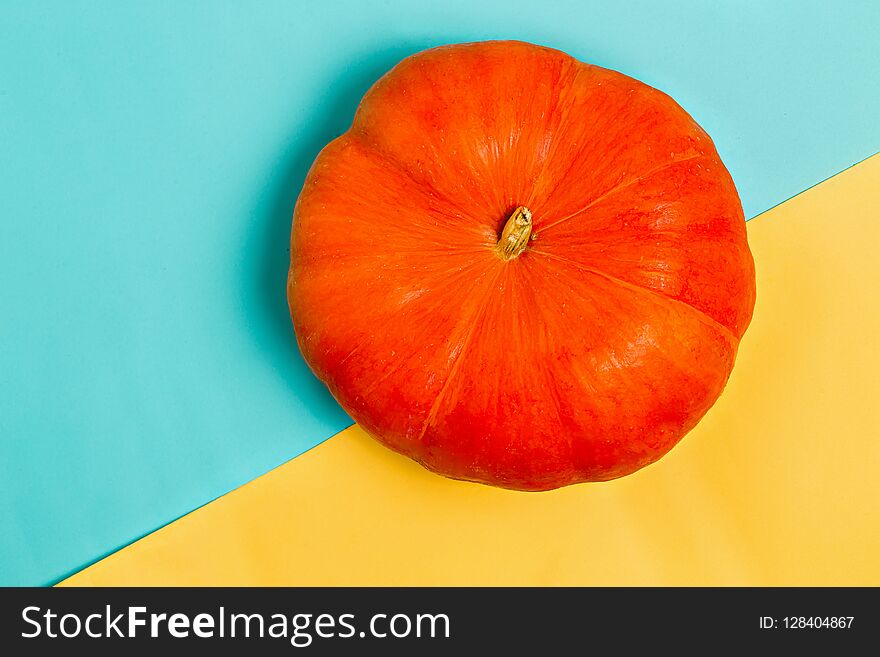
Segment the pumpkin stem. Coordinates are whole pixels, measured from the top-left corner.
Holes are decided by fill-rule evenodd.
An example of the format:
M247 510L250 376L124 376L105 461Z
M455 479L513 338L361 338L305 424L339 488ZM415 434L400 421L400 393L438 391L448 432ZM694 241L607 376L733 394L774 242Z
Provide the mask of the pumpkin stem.
M496 253L502 260L507 261L514 259L521 255L527 246L532 230L532 215L530 210L522 205L515 209L506 222L495 248Z

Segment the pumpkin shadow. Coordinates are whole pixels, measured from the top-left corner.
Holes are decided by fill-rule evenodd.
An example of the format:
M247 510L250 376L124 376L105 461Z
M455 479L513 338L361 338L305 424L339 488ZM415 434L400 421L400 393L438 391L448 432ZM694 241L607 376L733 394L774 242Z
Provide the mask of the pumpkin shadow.
M272 366L286 382L289 389L316 416L341 429L352 422L323 385L310 371L297 346L286 299L286 283L290 257L289 243L293 210L307 174L316 156L325 145L350 128L355 111L364 93L388 70L403 58L426 48L432 44L406 42L361 56L344 70L338 79L328 84L326 95L316 101L302 131L295 134L275 168L283 173L266 175L274 181L281 181L280 187L270 192L257 214L252 242L248 247L248 258L256 258L256 265L246 268L245 292L247 300L245 311L252 314L254 325L259 325L260 349L270 357Z

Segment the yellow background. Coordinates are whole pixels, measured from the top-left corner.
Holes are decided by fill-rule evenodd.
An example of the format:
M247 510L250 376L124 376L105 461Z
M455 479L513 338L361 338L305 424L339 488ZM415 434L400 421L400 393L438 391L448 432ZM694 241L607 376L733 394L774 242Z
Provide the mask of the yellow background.
M724 394L700 425L661 461L629 477L609 483L582 485L547 493L518 493L443 479L374 443L354 426L320 446L66 580L66 585L880 585L880 210L880 159L879 155L761 215L747 224L758 275L758 299L754 320L743 341L734 373Z

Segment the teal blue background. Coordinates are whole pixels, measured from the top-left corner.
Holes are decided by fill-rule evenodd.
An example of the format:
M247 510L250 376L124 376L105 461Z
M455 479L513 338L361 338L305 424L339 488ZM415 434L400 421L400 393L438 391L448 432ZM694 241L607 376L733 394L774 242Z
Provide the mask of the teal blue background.
M436 44L494 38L517 38L558 47L582 59L631 74L672 94L713 136L740 189L747 215L753 216L877 151L880 146L880 11L869 3L741 2L402 2L374 0L370 2L0 2L0 584L49 584L310 448L351 423L298 357L284 297L290 215L307 169L321 146L347 128L360 96L377 77L403 57Z

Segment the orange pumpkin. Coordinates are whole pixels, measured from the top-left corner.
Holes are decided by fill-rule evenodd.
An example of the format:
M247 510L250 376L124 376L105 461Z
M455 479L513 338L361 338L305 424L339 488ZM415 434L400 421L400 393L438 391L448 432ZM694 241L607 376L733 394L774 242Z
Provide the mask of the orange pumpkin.
M574 483L615 479L657 460L697 423L719 396L730 374L740 340L750 320L755 298L754 269L738 194L708 135L668 96L622 74L580 62L558 51L520 42L488 42L437 47L403 60L366 93L349 131L326 146L313 165L295 209L287 295L298 343L308 364L357 423L383 444L446 476L520 490L545 490Z

